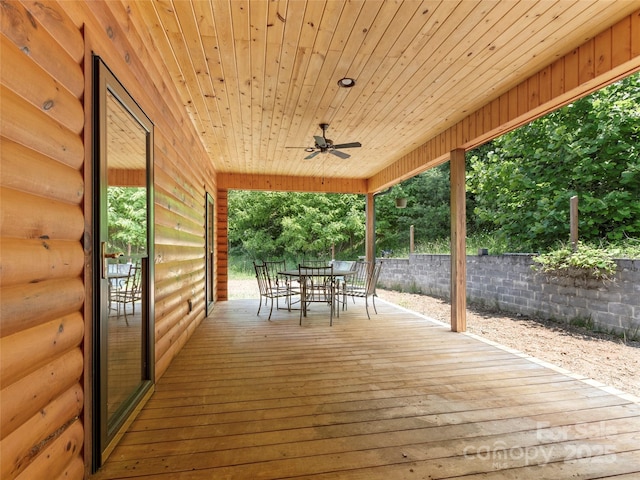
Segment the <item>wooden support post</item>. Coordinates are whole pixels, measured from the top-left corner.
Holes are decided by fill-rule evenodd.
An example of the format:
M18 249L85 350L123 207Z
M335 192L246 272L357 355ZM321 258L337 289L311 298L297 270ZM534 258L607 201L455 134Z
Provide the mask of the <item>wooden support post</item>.
M215 203L216 207L217 221L216 233L217 237L217 263L215 268L217 281L216 284L216 300L221 301L228 300L228 190L222 189L218 189Z
M575 252L577 250L578 242L578 219L579 215L578 210L578 196L572 196L570 199L570 237L573 251Z
M366 225L365 240L366 260L369 262L375 262L375 198L373 193L368 193L366 196Z
M451 329L455 332L462 332L466 330L466 214L465 191L465 149L457 149L450 152L450 190L451 226Z
M411 254L414 253L414 225L411 225L410 228L410 252Z

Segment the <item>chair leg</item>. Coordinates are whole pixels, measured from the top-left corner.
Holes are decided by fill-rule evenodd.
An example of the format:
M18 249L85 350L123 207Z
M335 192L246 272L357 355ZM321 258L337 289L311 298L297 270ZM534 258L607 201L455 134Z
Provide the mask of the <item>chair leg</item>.
M305 305L301 297L300 311L300 315L299 324L301 327L302 323L303 311L305 307Z
M370 319L370 317L368 309L368 298L365 294L365 306L368 319Z
M268 318L268 320L269 322L272 314L273 308L273 296L271 299L271 306Z
M376 295L374 295L376 294L372 295L372 301L375 313L377 314L377 309L375 303L375 299Z
M333 315L334 305L334 296L333 289L330 294L331 298L330 307L330 326L332 326Z
M257 314L257 316L259 316L262 304L263 298L262 300L262 296L261 295L259 302L259 306Z
M127 326L129 326L128 318L127 316L126 305L127 301L123 302L123 308L125 320Z

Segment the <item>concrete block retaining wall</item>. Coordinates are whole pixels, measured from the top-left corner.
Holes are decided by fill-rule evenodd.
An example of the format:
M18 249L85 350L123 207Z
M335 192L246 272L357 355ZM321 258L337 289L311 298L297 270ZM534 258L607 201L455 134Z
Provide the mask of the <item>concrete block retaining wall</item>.
M567 322L578 320L591 322L603 329L624 332L631 337L640 335L640 260L617 260L617 272L614 280L606 283L595 281L586 282L572 279L552 279L531 269L533 255L525 254L491 256L467 256L467 302L494 308L502 311L534 317L559 320ZM413 254L407 259L384 259L379 283L382 287L446 298L450 298L450 255Z

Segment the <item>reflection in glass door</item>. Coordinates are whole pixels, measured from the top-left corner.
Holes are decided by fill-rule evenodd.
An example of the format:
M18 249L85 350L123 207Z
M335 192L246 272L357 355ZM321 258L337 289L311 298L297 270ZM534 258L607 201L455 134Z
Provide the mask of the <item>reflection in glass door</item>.
M153 385L151 288L153 239L152 232L153 220L152 167L153 125L117 80L100 60L96 58L96 73L98 80L96 96L96 115L97 149L96 190L99 195L96 216L99 226L97 251L99 255L96 319L95 331L96 335L95 350L96 377L94 423L99 451L96 456L103 462L115 445L117 434L127 425L133 411L151 390Z
M213 198L210 193L206 193L205 198L206 215L205 224L206 243L205 252L206 259L205 264L205 288L206 310L206 315L211 314L215 297L214 288L214 203Z

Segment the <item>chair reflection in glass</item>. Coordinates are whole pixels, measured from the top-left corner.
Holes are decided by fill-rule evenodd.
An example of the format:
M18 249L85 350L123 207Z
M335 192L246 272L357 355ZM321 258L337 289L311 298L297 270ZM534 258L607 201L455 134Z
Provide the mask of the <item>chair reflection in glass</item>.
M128 275L122 278L117 287L112 290L112 298L117 304L117 316L120 317L120 306L122 306L126 324L129 325L127 313L127 304L131 303L132 309L132 315L135 316L135 308L136 302L141 301L142 297L141 278L141 267L139 263L134 263L129 265Z

